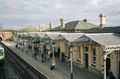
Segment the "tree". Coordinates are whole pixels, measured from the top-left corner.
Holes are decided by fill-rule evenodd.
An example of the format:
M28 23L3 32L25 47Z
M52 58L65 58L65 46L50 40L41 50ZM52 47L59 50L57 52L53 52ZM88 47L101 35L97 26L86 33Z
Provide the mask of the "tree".
M35 28L31 27L28 27L24 28L20 31L25 32L36 32L37 30Z

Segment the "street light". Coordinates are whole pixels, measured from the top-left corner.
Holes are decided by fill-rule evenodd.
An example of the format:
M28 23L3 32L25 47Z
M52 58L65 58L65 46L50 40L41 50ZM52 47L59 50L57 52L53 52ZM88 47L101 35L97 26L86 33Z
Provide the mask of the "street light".
M72 43L70 43L70 58L71 62L70 60L71 64L71 79L73 79L73 66L72 59L73 47Z

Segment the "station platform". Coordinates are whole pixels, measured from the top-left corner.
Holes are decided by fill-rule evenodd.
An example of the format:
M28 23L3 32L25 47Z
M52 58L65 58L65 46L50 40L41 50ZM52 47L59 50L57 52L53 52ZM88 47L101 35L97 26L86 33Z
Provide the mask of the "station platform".
M56 62L56 69L54 70L50 70L50 64L51 66L50 61L51 60L49 60L44 63L41 62L41 55L38 54L36 59L34 58L33 57L33 52L35 51L29 50L25 48L27 47L24 47L24 50L21 50L16 48L16 44L15 42L7 41L2 41L2 43L3 43L15 53L27 62L37 70L44 75L49 79L70 79L70 68L66 63L62 63L59 58L55 58ZM73 66L73 73L74 71L73 75L73 79L103 79L103 77L95 74L95 73L90 72L86 70ZM27 54L26 51L26 49L27 50Z

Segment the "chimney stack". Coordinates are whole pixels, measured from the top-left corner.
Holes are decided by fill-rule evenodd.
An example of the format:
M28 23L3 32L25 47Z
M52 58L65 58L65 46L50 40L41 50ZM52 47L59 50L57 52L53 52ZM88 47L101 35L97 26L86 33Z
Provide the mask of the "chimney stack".
M99 23L100 28L104 27L102 26L105 25L105 17L102 13L99 15L100 21L100 25Z
M87 23L88 20L86 19L82 19L84 20L82 21Z
M53 29L52 28L52 24L50 22L49 24L49 30Z
M64 27L64 21L62 17L60 20L60 25L63 29Z

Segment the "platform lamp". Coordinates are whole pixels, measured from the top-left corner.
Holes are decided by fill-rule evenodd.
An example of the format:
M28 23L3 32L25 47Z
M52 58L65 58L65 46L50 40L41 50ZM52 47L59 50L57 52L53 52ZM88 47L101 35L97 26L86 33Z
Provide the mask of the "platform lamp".
M71 72L70 76L71 74L71 79L73 79L73 59L72 61L73 55L72 57L73 49L73 45L74 44L70 43L70 64L71 68Z

